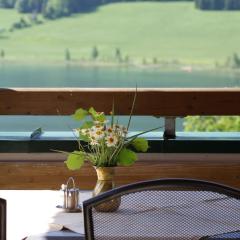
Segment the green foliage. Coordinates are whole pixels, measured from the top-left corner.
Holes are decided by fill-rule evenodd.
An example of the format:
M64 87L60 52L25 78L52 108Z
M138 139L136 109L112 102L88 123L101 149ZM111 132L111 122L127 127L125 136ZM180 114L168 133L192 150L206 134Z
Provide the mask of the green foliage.
M99 55L99 52L96 46L94 46L92 50L91 57L91 58L95 60Z
M23 18L19 18L21 19L17 22L13 23L11 27L11 31L16 30L14 29L19 29L26 28L32 26Z
M129 166L133 164L137 159L137 157L136 153L126 148L123 148L120 152L118 156L117 157L117 163L118 161L119 165L124 166Z
M79 149L84 155L84 159L89 160L93 165L98 167L115 166L119 164L129 165L133 160L137 160L133 157L134 153L130 150L128 151L125 146L130 141L126 139L126 129L120 125L111 123L111 126L107 125L107 122L105 114L101 112L97 112L92 106L88 111L81 108L75 111L73 118L82 121L81 127L77 129L79 135L79 139L87 143L88 145L87 147L88 151L85 151L83 145L79 141ZM76 164L77 158L75 152L71 153L70 152L69 165L73 168L71 164ZM123 160L122 157L129 157L129 160ZM120 159L118 157L121 152Z
M230 57L228 57L226 62L225 66L229 68L240 68L240 58L237 53L235 53Z
M66 49L65 52L65 59L66 61L70 61L71 59L71 55L69 49Z
M240 9L240 1L238 0L195 0L195 6L200 9L207 10L235 10Z
M16 0L0 0L0 8L13 8L15 4Z
M142 60L142 64L145 65L147 65L147 61L146 58L143 58Z
M153 59L153 64L158 64L158 60L155 56Z
M1 39L1 48L8 52L8 57L17 61L36 62L43 61L53 62L60 61L64 62L64 50L68 46L77 61L83 58L86 60L91 58L91 50L96 44L100 54L99 59L112 59L116 46L129 56L131 63L141 63L144 56L151 64L153 56L157 58L160 64L164 59L170 61L177 58L181 64L192 64L213 66L216 59L221 65L227 59L225 58L235 51L240 55L239 41L240 43L240 32L239 30L240 14L236 13L219 11L204 12L196 10L192 2L172 3L158 3L154 2L128 3L124 3L118 4L110 4L102 7L96 12L89 14L78 14L60 21L45 21L41 28L37 27L33 27L24 31L19 31L15 34L5 33ZM0 18L1 28L9 29L12 23L19 21L20 15L15 10L0 9ZM172 20L168 22L168 28L165 21L171 14ZM179 15L179 12L184 12L184 18ZM99 27L99 19L101 19L101 27ZM181 41L179 41L179 34L181 34ZM28 51L26 51L26 41L27 43ZM126 56L122 52L122 57ZM37 49L38 54L35 54Z
M184 125L184 130L187 131L234 131L239 132L240 130L240 117L238 116L205 116L207 117L199 116L190 116L185 118Z
M69 16L73 13L84 12L95 11L97 7L101 6L101 5L110 3L115 2L122 2L122 0L0 0L0 8L13 8L15 4L15 6L18 11L22 13L41 12L46 18L53 19L65 16ZM177 2L184 1L194 1L192 0L155 0L160 2L177 1ZM127 2L137 1L135 0L124 0ZM137 0L140 1L142 0Z
M131 143L131 145L138 151L143 152L147 152L148 148L149 148L148 141L145 140L147 139L141 138L138 138L134 139Z
M72 116L74 120L82 120L88 115L88 111L84 109L80 108L79 109L78 108Z
M240 66L240 59L238 55L236 54L238 53L234 53L233 56L233 63L232 67L235 68L239 68Z
M65 162L67 166L70 170L75 170L79 169L83 165L85 158L85 154L83 152L79 151L75 151L71 153L68 156L67 160Z
M69 16L71 13L69 7L69 0L48 0L44 9L43 10L43 16L50 19L54 19L65 16Z
M233 10L240 9L240 1L238 0L225 0L225 9Z
M5 56L5 51L2 49L0 52L0 56L3 60Z
M115 51L115 59L119 62L123 61L122 60L121 52L120 48L116 48Z
M26 13L30 11L29 10L28 0L17 0L15 5L15 9L16 8L18 12L22 13Z
M127 63L129 62L129 56L127 54L124 58L124 62Z
M66 163L68 168L72 170L79 169L82 165L84 160L89 160L95 167L111 167L119 165L124 166L128 166L134 163L137 159L137 154L129 147L132 147L138 151L145 152L148 150L148 143L146 139L138 137L141 135L159 128L147 130L149 131L142 132L132 136L128 136L128 129L131 121L131 117L134 107L137 93L135 93L130 113L130 115L127 127L118 124L118 120L114 116L114 102L112 107L110 124L103 112L98 112L92 107L87 110L81 108L76 110L74 114L72 115L74 119L80 120L82 124L77 130L79 136L78 143L79 151L75 151L69 154ZM85 142L83 146L82 142Z
M44 4L45 1L46 3L46 0L28 0L28 11L34 13L32 12L38 13L42 11Z

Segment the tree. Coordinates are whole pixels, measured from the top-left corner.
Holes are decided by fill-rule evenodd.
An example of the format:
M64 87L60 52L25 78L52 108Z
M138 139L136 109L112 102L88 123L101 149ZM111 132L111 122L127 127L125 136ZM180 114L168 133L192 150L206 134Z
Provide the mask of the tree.
M16 0L0 0L0 8L13 8L15 4Z
M94 46L92 50L91 56L93 60L94 59L95 60L99 55L99 54L98 50L96 46Z
M48 0L44 9L43 8L43 13L44 17L51 19L59 18L60 17L65 16L69 16L71 13L69 7L70 1L72 0Z
M195 6L200 9L213 10L221 10L225 9L228 10L233 10L240 9L240 1L238 0L195 0Z
M230 63L232 68L240 68L240 59L237 53L234 53L232 57L232 59L231 63Z
M215 9L221 10L225 9L225 0L215 0L214 5Z
M2 49L0 53L0 56L3 60L5 56L5 51Z
M121 62L122 60L122 58L120 48L116 48L115 51L115 57L117 61Z
M15 4L15 8L16 8L18 12L22 13L26 13L30 11L29 10L28 0L17 0Z
M66 61L70 61L71 59L71 55L69 49L66 49L65 52L65 59Z
M240 131L240 117L238 116L205 116L207 117L199 116L189 116L191 117L186 117L184 123L184 130L187 131Z
M28 0L28 8L30 12L37 12L37 13L41 12L42 8L43 0Z

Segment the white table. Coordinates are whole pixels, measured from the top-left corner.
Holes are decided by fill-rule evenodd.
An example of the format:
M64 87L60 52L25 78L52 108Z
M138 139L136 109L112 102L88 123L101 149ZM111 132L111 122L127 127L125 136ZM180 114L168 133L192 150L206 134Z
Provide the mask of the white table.
M83 217L83 213L66 213L59 209L55 207L58 205L62 205L63 201L63 194L59 191L37 190L0 190L0 197L7 200L7 240L19 240L24 238L28 236L33 236L41 233L45 233L54 230L54 226L58 231L62 226L57 224L61 223L74 228L74 221L77 222L75 229L83 235L84 235ZM91 192L87 191L80 193L80 201L86 200L87 198L91 197ZM73 222L69 222L70 215ZM50 224L55 223L56 225Z

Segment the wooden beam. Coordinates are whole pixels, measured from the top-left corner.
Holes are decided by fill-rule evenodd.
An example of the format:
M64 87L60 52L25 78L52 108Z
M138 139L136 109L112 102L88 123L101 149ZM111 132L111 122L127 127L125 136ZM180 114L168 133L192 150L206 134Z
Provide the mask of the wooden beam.
M111 112L113 99L115 103L116 113L120 115L128 115L130 111L135 89L126 88L122 89L110 88L112 89L103 89L57 88L47 89L39 88L30 89L14 88L12 89L0 89L0 115L7 115L68 115L73 113L78 107L88 108L92 106L98 111ZM203 115L240 115L240 88L218 89L166 89L138 89L136 105L135 106L134 115L149 115L172 116Z
M132 167L117 167L115 178L117 185L121 185L139 181L161 178L192 178L213 181L240 188L240 154L139 154L139 160ZM65 160L64 155L54 155L44 154L40 156L36 153L34 158L31 153L29 157L25 154L21 155L23 161L19 161L19 156L15 154L9 156L2 154L0 156L0 189L59 189L62 183L65 183L70 176L74 177L78 186L82 189L93 189L96 179L96 174L92 166L85 164L80 171L72 171L68 170L63 162ZM10 160L3 160L10 157Z

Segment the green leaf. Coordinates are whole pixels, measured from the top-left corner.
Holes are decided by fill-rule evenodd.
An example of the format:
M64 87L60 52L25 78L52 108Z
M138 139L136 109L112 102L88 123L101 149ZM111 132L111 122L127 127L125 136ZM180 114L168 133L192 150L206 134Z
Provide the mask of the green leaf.
M137 159L137 155L132 151L126 148L123 148L120 152L117 158L117 161L119 165L126 166L132 165Z
M80 151L75 151L71 153L70 153L66 161L65 162L68 168L68 169L73 170L75 170L80 169L84 162L85 156L86 155L82 152Z
M81 129L85 129L90 128L95 124L91 121L87 121L83 123L81 127Z
M97 114L96 110L92 107L91 108L90 107L88 111L93 117L97 115Z
M95 121L97 121L104 122L106 119L105 115L103 114L105 113L100 113L96 112L96 111L92 106L89 110L89 112L92 116Z
M86 135L79 134L79 139L85 142L90 142L89 136L88 138Z
M148 148L149 148L148 141L146 139L142 138L138 138L134 139L131 143L131 145L138 151L143 152L147 152Z
M85 110L81 108L80 108L78 109L77 109L73 115L72 114L73 119L78 120L82 120L88 115L88 111Z

